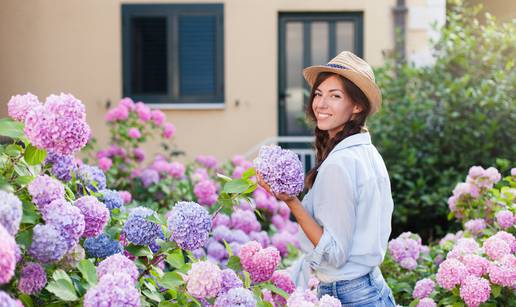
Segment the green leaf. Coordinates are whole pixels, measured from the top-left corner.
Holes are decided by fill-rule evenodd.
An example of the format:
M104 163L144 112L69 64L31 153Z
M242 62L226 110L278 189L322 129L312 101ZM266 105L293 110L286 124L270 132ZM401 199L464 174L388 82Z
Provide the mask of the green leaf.
M175 272L168 272L163 275L163 277L158 279L158 283L162 286L168 289L172 289L176 288L181 285L185 283L182 277L179 273Z
M24 135L24 124L20 122L13 121L12 119L8 118L4 118L0 119L0 135L12 138L14 139L23 137Z
M54 280L49 283L46 288L48 291L54 294L61 299L65 301L75 301L79 299L77 295L71 279L65 271L59 269L54 272L53 277Z
M158 307L176 307L180 305L167 301L163 301L159 303Z
M84 260L81 260L78 266L78 268L81 273L83 277L88 283L90 285L96 285L97 283L97 278L96 269L93 263L86 259L82 259Z
M181 268L185 263L184 257L181 249L177 249L167 256L166 261L168 263L174 268Z
M140 257L140 256L144 256L150 258L154 257L153 256L153 254L151 250L150 250L148 246L139 246L131 244L125 247L126 250L135 256Z
M451 306L454 307L464 307L464 303L462 302L456 302Z
M497 285L491 285L491 288L494 299L495 298L499 297L501 293L502 287Z
M281 289L270 283L264 283L262 286L262 287L282 296L283 298L288 299L289 295L288 293Z
M242 173L242 177L243 179L247 179L256 175L256 173L254 167L252 167L248 169Z
M413 300L411 303L410 303L408 307L416 307L420 300L418 299Z
M24 306L29 307L33 307L33 302L30 296L22 293L18 297L23 303Z
M232 257L233 255L233 254L232 250L230 246L225 239L224 241L223 239L223 242L225 246L225 247L228 252L229 257Z
M225 184L222 191L228 193L241 193L245 191L249 188L249 185L247 181L242 179L236 179Z
M31 203L24 203L23 208L22 224L36 224L39 220L39 215L36 210L35 206Z
M28 249L32 242L32 237L33 231L31 227L30 229L28 229L18 233L16 236L16 242L20 245L24 246L26 250L27 249Z
M14 144L9 144L5 149L5 153L10 156L12 157L16 157L19 156L22 150L21 146Z
M257 303L256 307L274 307L271 303L267 302L268 301L259 300Z
M15 183L21 186L24 186L30 183L34 180L34 177L32 176L20 176L15 179Z
M242 271L242 268L243 270L240 260L241 259L237 256L233 256L230 256L227 263L227 267L235 271Z
M218 175L216 176L226 182L231 182L233 179L229 177L219 173L215 174Z
M44 160L47 154L45 150L41 150L30 144L27 148L25 152L24 157L25 161L30 165L36 165L41 164Z
M250 288L251 283L251 279L249 273L247 271L243 271L244 277L244 284L245 288Z

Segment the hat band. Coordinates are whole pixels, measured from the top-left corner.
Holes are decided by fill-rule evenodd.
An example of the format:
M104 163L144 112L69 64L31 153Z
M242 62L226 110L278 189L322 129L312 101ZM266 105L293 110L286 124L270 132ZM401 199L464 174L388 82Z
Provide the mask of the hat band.
M324 65L325 66L341 69L349 69L348 67L337 64L329 63Z

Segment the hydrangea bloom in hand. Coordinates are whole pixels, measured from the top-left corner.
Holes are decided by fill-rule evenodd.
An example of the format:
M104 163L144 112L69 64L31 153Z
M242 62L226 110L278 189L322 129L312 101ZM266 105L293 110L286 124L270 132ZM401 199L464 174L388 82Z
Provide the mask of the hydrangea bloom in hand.
M260 150L258 156L254 161L257 172L259 172L264 181L269 185L273 193L285 193L292 196L298 194L303 190L304 184L304 172L302 164L297 155L293 152L289 150L285 150L276 145L272 145L268 146L263 146Z

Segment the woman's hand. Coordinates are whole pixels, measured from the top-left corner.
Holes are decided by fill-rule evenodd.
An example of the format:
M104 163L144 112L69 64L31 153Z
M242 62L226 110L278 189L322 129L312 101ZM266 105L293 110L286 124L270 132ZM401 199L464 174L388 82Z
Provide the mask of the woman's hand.
M264 181L259 172L256 172L256 176L258 185L265 189L269 194L273 195L279 200L285 202L288 206L293 200L297 199L297 196L291 196L285 193L276 193L272 192L269 185Z

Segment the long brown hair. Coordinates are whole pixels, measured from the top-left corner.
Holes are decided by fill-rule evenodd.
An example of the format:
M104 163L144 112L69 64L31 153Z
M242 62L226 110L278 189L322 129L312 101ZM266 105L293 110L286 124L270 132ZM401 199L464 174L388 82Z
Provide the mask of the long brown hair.
M362 91L351 81L337 74L328 72L324 72L319 74L311 90L310 99L305 111L308 119L316 123L316 117L312 107L313 101L315 96L315 92L319 85L331 76L338 76L348 97L350 98L353 104L361 107L362 111L353 118L346 122L342 130L337 133L334 138L330 139L328 131L320 130L316 124L314 129L315 139L316 164L308 173L305 180L305 185L309 190L313 185L317 176L317 170L335 146L341 141L347 137L361 132L366 126L366 120L371 108L369 100Z

